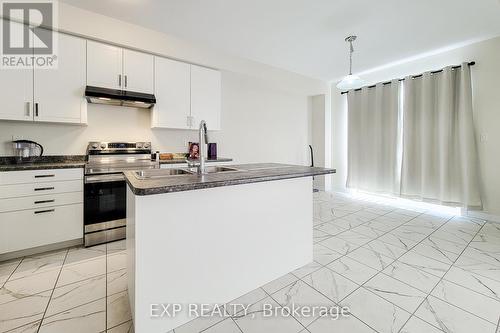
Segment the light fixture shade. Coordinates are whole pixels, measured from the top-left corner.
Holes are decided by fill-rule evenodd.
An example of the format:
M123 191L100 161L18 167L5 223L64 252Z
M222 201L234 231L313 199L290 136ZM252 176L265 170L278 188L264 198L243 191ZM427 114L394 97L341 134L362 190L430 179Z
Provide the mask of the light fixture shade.
M362 87L365 83L366 82L359 77L360 76L350 74L350 75L345 76L336 86L338 89L343 90L347 90L356 89Z

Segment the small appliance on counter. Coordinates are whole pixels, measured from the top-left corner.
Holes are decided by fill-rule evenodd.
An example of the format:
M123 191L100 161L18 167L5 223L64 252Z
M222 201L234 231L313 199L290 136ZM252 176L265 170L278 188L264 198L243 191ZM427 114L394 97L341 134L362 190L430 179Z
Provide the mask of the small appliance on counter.
M188 154L186 153L160 153L159 155L159 159L160 161L171 160L185 160L188 156Z
M43 155L44 150L42 145L34 141L28 140L12 140L14 156L16 157L16 161L19 163L33 162Z

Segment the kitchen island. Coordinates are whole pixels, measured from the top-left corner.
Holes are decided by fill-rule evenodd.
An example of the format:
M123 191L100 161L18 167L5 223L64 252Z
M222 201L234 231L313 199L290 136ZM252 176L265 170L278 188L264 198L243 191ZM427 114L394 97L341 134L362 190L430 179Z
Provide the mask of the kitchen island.
M214 167L208 175L189 174L189 170L170 171L164 170L153 170L146 172L124 172L128 184L127 197L127 249L128 291L136 332L167 332L195 318L188 311L189 304L224 304L256 288L311 262L313 254L312 222L313 218L312 176L334 173L336 170L279 164L245 164L226 167ZM178 304L180 311L172 316L172 304ZM170 312L161 311L169 306Z

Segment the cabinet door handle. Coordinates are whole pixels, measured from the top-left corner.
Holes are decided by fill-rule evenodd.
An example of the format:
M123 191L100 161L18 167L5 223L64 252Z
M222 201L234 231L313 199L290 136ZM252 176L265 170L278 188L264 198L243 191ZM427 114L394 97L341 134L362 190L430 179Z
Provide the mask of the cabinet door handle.
M51 200L46 200L34 201L34 204L40 204L47 203L51 203L55 202L55 199L49 199Z
M35 103L35 116L38 117L39 115L39 103Z
M56 210L54 209L47 209L49 210L45 210L35 211L34 214L39 214L53 212Z
M121 87L122 83L121 84L122 78L121 74L119 74L118 77L118 86Z
M56 188L52 187L44 187L40 188L35 188L34 191L42 191L49 190L53 190Z
M55 177L55 174L47 174L43 175L35 175L34 178L42 178Z
M29 117L31 114L31 102L26 102L26 115Z
M126 75L124 75L124 84L125 88L127 88L128 80L128 76Z

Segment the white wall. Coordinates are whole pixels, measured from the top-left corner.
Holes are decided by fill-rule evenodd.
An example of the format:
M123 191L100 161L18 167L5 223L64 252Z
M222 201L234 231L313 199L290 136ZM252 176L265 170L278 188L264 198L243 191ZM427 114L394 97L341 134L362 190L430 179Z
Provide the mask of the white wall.
M459 64L468 61L476 61L476 65L472 67L474 107L474 117L482 182L482 194L485 212L500 216L500 155L499 151L500 141L500 87L498 83L500 75L500 37L498 37L429 56L363 73L363 78L369 83L373 83L402 77L412 74L418 74L425 71L439 69L446 66ZM332 88L332 120L333 136L332 141L333 149L332 162L338 173L334 179L333 190L345 190L347 151L347 136L346 128L347 120L345 95L341 96L333 83ZM488 140L481 142L480 136L485 135Z
M325 118L326 98L326 94L323 94L310 97L310 143L313 147L314 151L314 165L320 167L325 167ZM314 187L321 190L325 190L325 176L314 177Z
M308 130L307 123L307 96L260 87L254 79L238 74L223 71L222 82L222 131L210 132L210 140L219 144L218 150L219 156L231 157L240 162L276 162L308 164L307 145ZM0 141L5 143L0 148L0 155L11 155L11 147L9 143L13 135L22 136L39 142L44 146L46 155L70 154L84 154L88 141L99 140L109 141L118 140L138 141L143 140L151 140L155 150L166 151L186 151L187 141L198 141L198 132L190 130L150 129L150 110L88 104L88 126L81 126L0 121Z
M212 141L218 142L218 151L220 156L235 158L239 162L278 162L307 164L308 120L308 96L323 93L328 90L327 84L321 81L248 60L221 53L207 46L194 44L168 35L80 9L61 3L59 7L59 30L73 34L103 41L222 70L222 131L211 133ZM88 127L78 126L0 121L0 156L12 154L9 143L13 135L40 142L46 149L46 154L84 154L88 141L97 140L109 141L116 140L152 140L154 149L162 151L186 151L187 142L197 140L197 131L161 129L150 129L150 111L127 108L98 105L88 105Z

